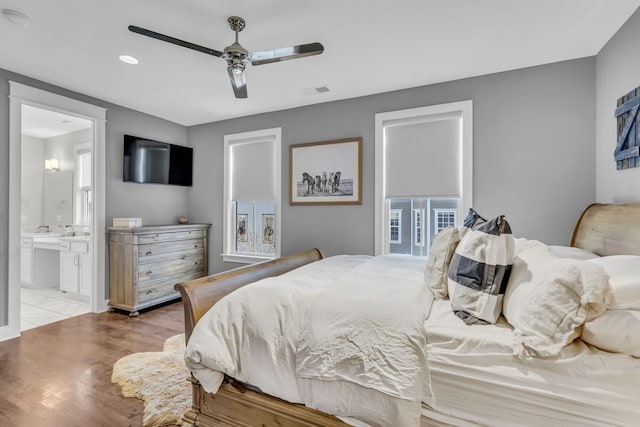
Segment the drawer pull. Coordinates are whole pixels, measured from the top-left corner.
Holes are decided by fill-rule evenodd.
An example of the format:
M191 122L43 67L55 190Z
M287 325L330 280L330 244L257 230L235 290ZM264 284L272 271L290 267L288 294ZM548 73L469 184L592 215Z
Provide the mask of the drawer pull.
M145 294L148 295L152 293L154 291L152 290L147 290Z
M194 265L196 265L200 262L196 261L195 260Z
M183 261L186 257L186 255L183 255L181 258Z
M146 273L144 274L148 276L152 274L152 271L150 270L146 272Z
M199 246L200 245L196 244L194 246L195 249L199 248Z
M158 240L159 236L159 234L157 234L153 236L152 239L154 240Z
M152 251L148 251L144 254L147 256L151 255L152 253Z

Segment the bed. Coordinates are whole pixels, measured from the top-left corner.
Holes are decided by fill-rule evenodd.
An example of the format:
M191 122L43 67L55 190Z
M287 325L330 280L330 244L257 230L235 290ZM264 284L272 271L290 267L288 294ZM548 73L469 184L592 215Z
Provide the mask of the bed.
M448 299L426 301L424 325L429 387L420 407L420 424L424 426L439 425L634 425L640 417L640 406L636 397L640 384L640 360L630 356L602 350L577 339L562 347L562 351L553 357L529 358L521 362L514 358L510 339L513 329L503 317L494 325L466 326L453 316ZM376 411L388 407L397 412L412 412L414 408L402 406L403 399L385 400L377 390L371 394L365 387L363 400L368 400L373 415L352 417L339 411L331 412L332 403L313 401L312 406L331 409L321 411L273 396L287 397L293 401L302 402L307 398L265 387L257 388L245 379L217 373L222 380L215 393L206 392L201 382L192 375L193 399L192 407L184 416L184 421L197 426L320 426L376 425ZM210 308L235 291L248 289L247 284L288 274L306 280L305 272L317 265L331 265L318 249L314 249L270 261L175 285L183 297L187 340ZM640 255L640 204L595 204L588 207L580 217L573 232L569 246L604 257L615 255ZM356 395L363 387L343 386L341 381L318 381L319 385L330 384L324 395ZM406 263L407 280L416 277L417 265L425 259ZM357 259L361 264L380 262L379 268L385 267L387 260L375 261L363 256ZM356 261L339 259L343 265Z

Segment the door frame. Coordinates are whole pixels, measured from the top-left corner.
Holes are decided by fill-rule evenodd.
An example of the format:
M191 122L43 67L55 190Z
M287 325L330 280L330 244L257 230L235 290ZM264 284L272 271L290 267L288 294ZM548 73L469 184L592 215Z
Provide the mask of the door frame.
M9 134L9 177L8 268L7 325L0 327L0 341L20 336L20 273L21 161L22 105L28 105L90 120L93 124L92 159L92 170L94 186L94 205L92 223L93 267L93 283L90 294L90 311L95 312L106 311L108 302L105 283L105 223L106 205L106 109L101 107L12 81L9 81L10 91Z

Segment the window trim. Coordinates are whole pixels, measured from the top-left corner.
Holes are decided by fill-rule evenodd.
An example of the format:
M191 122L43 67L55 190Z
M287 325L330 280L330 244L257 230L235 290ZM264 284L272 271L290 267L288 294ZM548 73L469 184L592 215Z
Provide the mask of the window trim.
M385 183L385 165L384 160L385 126L396 124L409 124L441 119L443 115L454 114L460 114L461 137L460 142L461 146L460 155L461 166L460 171L461 176L460 201L458 208L458 218L463 218L462 213L467 211L473 204L473 104L471 100L379 113L375 115L375 237L375 254L380 255L389 252L389 239L387 231L389 202L386 198ZM413 195L411 196L428 198L432 195Z
M80 169L86 166L84 164L81 159L83 154L89 153L91 157L90 167L93 163L92 143L88 142L86 143L76 144L74 147L74 168L75 172L73 175L73 197L75 204L73 211L73 224L89 226L91 225L92 209L89 209L89 217L88 222L84 221L84 211L83 207L84 197L81 197L85 191L89 191L91 193L89 197L93 198L93 192L94 186L92 181L90 186L80 186L81 177L85 173Z
M223 250L222 257L223 261L228 262L251 264L280 257L281 251L281 181L282 177L281 158L281 127L247 132L224 135L224 178L223 201ZM274 256L262 256L254 254L246 255L233 252L235 232L235 217L232 213L233 207L230 199L232 192L232 175L230 157L232 145L240 144L262 143L266 141L272 141L274 145L274 193L275 233L274 237L276 242Z
M390 209L389 212L389 229L388 227L389 235L389 243L392 244L402 244L402 210L404 209ZM391 225L390 223L392 218L392 214L397 214L398 218L398 239L396 240L392 240L391 237Z
M446 213L453 212L454 216L454 224L457 223L458 219L458 214L457 210L452 209L448 208L435 208L433 209L434 213L434 232L436 236L441 230L442 230L447 227L445 227L440 229L438 229L438 214L442 213Z
M420 247L425 247L425 226L424 228L425 220L425 208L413 208L412 210L413 234L414 238L413 245ZM418 227L418 216L420 216L420 227ZM420 237L420 241L418 241L418 234ZM420 233L417 232L420 230Z

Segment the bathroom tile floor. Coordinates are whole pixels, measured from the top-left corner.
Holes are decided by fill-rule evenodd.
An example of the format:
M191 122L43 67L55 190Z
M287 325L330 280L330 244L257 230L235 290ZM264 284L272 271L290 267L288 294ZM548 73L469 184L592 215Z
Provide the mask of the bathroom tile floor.
M27 330L33 328L90 312L89 304L75 298L57 289L47 289L35 290L22 287L21 290L21 331Z

